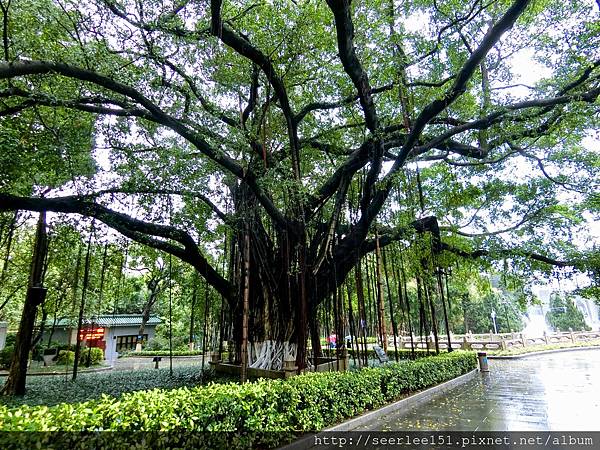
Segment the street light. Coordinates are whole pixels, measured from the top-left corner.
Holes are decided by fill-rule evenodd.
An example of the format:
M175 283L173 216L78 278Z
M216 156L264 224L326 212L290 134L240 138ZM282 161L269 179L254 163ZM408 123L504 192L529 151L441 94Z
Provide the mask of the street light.
M493 323L494 331L494 333L496 334L498 333L497 329L496 320L496 313L494 309L493 308L490 315Z

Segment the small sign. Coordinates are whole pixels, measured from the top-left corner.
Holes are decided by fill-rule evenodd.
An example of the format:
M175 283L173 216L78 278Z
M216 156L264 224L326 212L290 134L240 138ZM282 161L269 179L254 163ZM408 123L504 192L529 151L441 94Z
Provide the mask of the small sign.
M104 334L105 330L101 327L92 328L88 327L86 328L80 329L80 340L99 340L104 338Z
M384 363L389 362L389 358L385 351L379 346L376 345L372 347L377 357L381 363Z

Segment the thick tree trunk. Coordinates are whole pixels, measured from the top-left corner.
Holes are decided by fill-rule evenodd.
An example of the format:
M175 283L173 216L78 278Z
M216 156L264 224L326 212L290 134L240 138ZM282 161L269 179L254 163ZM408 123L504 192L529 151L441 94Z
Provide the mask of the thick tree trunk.
M29 284L15 344L15 349L9 370L9 374L2 390L2 395L25 395L27 367L32 338L38 306L45 300L46 290L43 286L43 268L47 253L46 215L43 211L39 217L31 267Z

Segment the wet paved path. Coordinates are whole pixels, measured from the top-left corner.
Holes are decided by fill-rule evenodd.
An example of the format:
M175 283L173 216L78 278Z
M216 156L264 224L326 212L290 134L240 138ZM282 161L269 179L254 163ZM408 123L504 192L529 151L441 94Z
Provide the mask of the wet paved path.
M600 349L556 353L511 360L490 360L490 374L477 374L468 382L407 410L396 412L360 426L355 430L377 430L382 431L415 430L496 431L576 430L583 431L600 430Z

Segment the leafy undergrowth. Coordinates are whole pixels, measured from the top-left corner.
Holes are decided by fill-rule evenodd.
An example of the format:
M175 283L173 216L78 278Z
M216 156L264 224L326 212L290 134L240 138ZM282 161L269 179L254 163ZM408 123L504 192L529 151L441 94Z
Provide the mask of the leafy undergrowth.
M119 355L120 358L129 357L143 357L162 356L160 357L168 356L171 354L169 350L145 350L140 352L125 352ZM173 357L184 356L202 356L202 351L178 350L174 350L172 353Z
M44 374L49 373L64 374L65 372L72 373L73 368L72 364L68 365L62 364L56 364L48 366L43 366L41 363L37 364L32 363L29 367L27 371L28 374ZM79 373L84 373L87 371L97 372L100 369L104 369L111 366L105 363L93 365L88 368L85 364L79 366ZM2 370L1 373L3 374L7 374L9 370ZM0 382L2 380L0 377Z
M104 396L97 400L73 404L61 404L53 407L24 405L16 409L0 406L0 431L126 431L130 433L89 433L82 436L99 440L108 440L113 445L140 444L142 439L152 439L153 448L158 448L158 441L165 447L189 447L190 439L196 448L266 448L277 447L304 432L318 430L395 400L402 396L456 377L476 368L475 352L457 352L380 367L347 372L309 373L286 380L264 380L242 384L212 384L191 388L185 387L171 390L159 389L124 394L119 398ZM18 445L38 445L42 439L48 439L41 446L54 445L59 439L62 448L81 442L82 433L0 433L0 444L3 435L12 440L19 439ZM136 432L162 432L139 436ZM107 442L96 442L96 447Z
M75 382L71 382L71 374L66 377L62 375L53 376L29 377L27 381L27 391L24 397L0 397L0 402L8 406L31 405L46 405L50 406L62 403L74 403L97 399L104 394L113 397L119 397L122 393L158 388L169 389L198 386L210 382L225 382L234 381L234 378L217 375L212 370L205 370L203 375L199 367L179 367L173 369L173 376L170 375L168 368L156 369L146 369L131 371L121 371L80 374Z
M545 351L554 350L583 347L600 346L600 339L594 339L594 340L575 342L576 343L566 342L544 345L532 345L525 347L514 348L503 350L488 351L488 354L495 356L513 356Z

